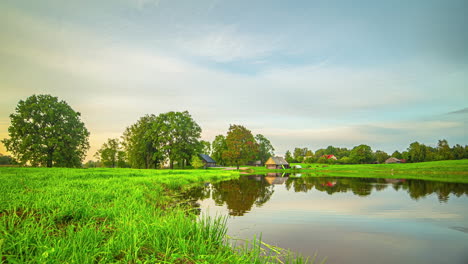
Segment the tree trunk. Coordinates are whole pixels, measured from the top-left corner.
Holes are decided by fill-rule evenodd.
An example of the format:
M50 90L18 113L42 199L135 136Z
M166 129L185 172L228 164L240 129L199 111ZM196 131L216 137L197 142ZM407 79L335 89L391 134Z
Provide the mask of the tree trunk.
M48 151L47 158L47 162L46 166L49 168L51 168L53 164L53 149L49 149Z

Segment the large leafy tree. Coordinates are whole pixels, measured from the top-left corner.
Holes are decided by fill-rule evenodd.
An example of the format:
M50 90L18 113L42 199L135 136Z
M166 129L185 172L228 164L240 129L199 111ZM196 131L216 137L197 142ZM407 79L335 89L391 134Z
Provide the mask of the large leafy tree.
M223 158L231 164L236 165L238 170L241 164L245 164L249 161L254 160L258 153L258 145L255 140L254 136L252 135L251 131L240 125L231 125L227 134L226 139L226 143L227 149L223 153Z
M101 147L96 153L95 155L104 166L113 168L116 167L125 167L125 153L122 149L121 143L120 142L118 138L113 139L109 138Z
M158 128L157 119L156 115L147 115L142 117L134 124L126 128L126 129L122 137L123 139L123 145L129 164L132 168L158 168L163 161L163 153L161 148L160 132Z
M171 170L174 166L174 162L178 161L182 166L191 160L192 156L201 151L201 145L199 141L201 134L201 128L192 118L188 111L182 112L170 112L158 115L157 129L161 132L160 140L162 144L162 148L166 158L169 160Z
M413 162L422 162L426 160L427 148L424 144L420 144L419 142L415 142L411 143L408 149L408 156L410 161Z
M24 100L19 101L14 114L10 114L11 124L8 130L10 138L2 140L8 151L10 151L17 159L22 164L29 163L34 166L41 166L76 167L81 166L81 163L89 147L88 137L89 133L84 124L80 119L80 113L73 110L65 101L61 101L56 97L49 95L33 95Z
M454 159L454 155L447 141L448 140L442 139L444 140L439 140L437 146L437 159L440 160L449 160Z
M262 164L266 162L274 153L274 149L270 141L264 136L260 134L255 135L255 139L258 145L258 154L257 159L261 161Z
M389 156L386 152L379 150L378 150L374 153L375 159L378 163L384 163L389 157Z
M218 164L225 165L226 163L223 157L223 153L227 150L226 139L224 135L217 135L213 141L211 145L212 149L211 156L217 163Z
M172 169L174 164L178 160L182 165L191 160L192 156L198 153L201 149L201 145L199 141L201 129L197 123L192 118L186 110L185 112L170 112L161 114L157 116L153 115L148 115L143 117L135 124L127 128L123 136L124 141L123 145L130 165L135 168L158 168L164 161L168 161Z
M350 158L353 163L361 163L359 164L366 163L372 163L374 159L372 150L370 146L362 144L362 145L357 146L352 149L350 154Z

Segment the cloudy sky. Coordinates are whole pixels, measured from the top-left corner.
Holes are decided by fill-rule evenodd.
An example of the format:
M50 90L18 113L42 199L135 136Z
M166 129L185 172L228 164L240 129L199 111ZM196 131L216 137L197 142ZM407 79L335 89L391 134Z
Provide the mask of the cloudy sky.
M446 138L450 144L468 144L468 8L466 0L376 1L245 1L199 0L195 1L157 0L68 1L56 0L29 1L17 0L1 0L0 8L0 139L8 136L9 117L19 100L34 94L51 94L65 101L82 114L82 118L91 134L89 158L108 137L119 137L125 129L143 115L188 110L203 130L202 138L211 141L218 134L225 134L230 124L240 124L270 139L279 155L294 147L323 148L329 145L348 147L363 144L389 152L404 150L414 140L434 146L438 139ZM4 145L0 145L0 153L5 153Z

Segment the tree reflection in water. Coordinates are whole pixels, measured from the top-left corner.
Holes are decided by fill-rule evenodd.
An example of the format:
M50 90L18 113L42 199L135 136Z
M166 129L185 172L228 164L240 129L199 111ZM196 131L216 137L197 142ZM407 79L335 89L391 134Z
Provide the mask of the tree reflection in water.
M372 191L381 191L391 186L397 191L402 190L406 191L412 199L417 200L432 194L436 194L440 202L447 202L451 193L459 197L463 195L468 195L468 184L439 182L419 180L369 178L320 177L314 176L289 177L288 173L287 175L261 175L243 176L238 179L215 183L193 188L187 191L184 196L190 201L191 205L195 208L200 207L195 201L207 199L211 197L218 206L226 205L231 216L241 216L252 209L253 205L260 206L269 201L274 192L274 185L280 185L284 184L288 191L301 192L308 192L314 189L321 192L325 192L331 195L338 193L346 193L350 192L358 196L367 196L371 195Z

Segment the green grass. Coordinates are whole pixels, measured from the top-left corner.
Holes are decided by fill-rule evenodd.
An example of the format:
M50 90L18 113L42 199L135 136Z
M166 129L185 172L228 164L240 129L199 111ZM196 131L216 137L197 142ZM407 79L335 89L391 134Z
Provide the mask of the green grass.
M388 164L366 164L344 165L334 164L336 165L322 164L309 164L295 163L290 165L301 165L304 169L296 170L291 169L285 170L269 170L263 167L251 167L249 173L256 174L260 174L272 172L296 172L313 174L321 176L359 177L378 178L397 178L420 179L451 182L468 183L468 160L456 160L440 161L416 163Z
M301 258L292 258L290 254L280 256L266 252L264 247L233 248L226 237L226 224L223 218L212 219L204 217L198 218L192 212L189 207L180 201L180 192L194 185L239 177L237 172L213 170L148 170L114 169L8 168L0 168L0 262L13 263L33 262L38 263L212 263L258 263L275 262L282 259L292 263L302 263L306 261Z

